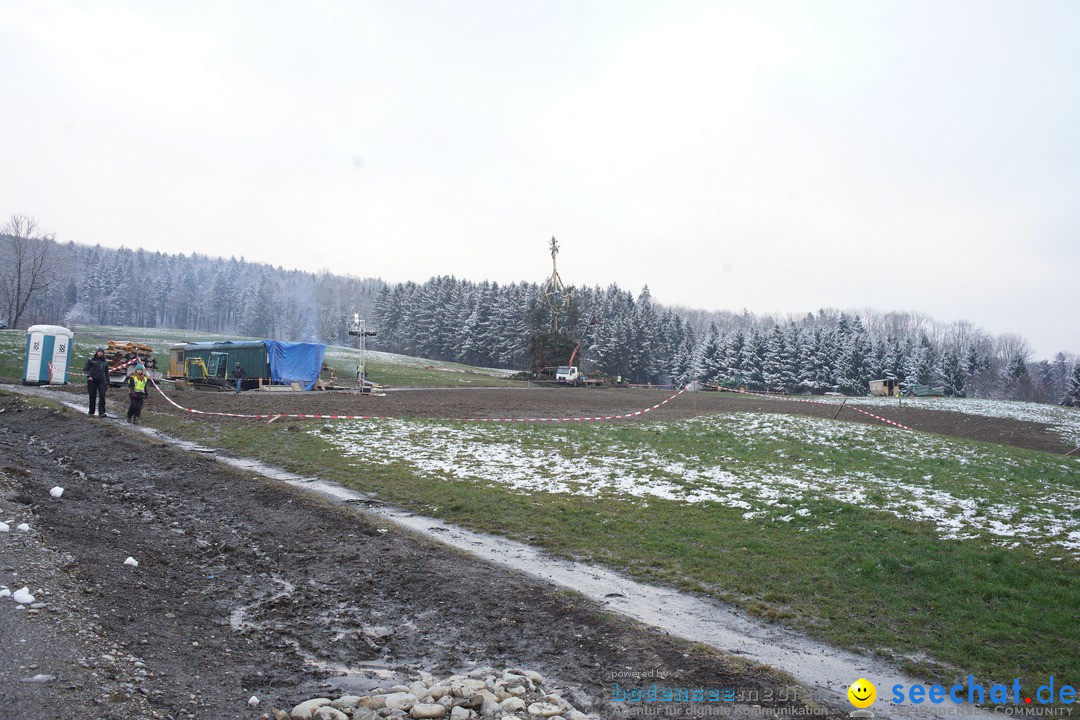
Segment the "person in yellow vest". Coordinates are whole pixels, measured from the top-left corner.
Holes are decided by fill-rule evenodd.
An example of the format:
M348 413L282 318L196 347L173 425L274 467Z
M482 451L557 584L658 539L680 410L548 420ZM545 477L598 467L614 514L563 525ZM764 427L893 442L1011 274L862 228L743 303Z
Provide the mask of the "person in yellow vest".
M145 367L140 363L135 365L135 372L128 379L130 404L127 413L127 423L137 423L140 416L144 401L148 394L148 387L149 379L145 371Z

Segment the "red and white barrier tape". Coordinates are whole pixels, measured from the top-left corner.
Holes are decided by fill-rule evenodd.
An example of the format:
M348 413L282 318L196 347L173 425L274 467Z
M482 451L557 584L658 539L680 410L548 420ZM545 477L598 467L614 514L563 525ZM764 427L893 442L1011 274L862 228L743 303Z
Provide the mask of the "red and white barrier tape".
M129 360L119 362L118 364L108 367L108 374L118 374L122 371L126 372L127 368L134 364L139 364L144 362L137 356Z
M520 423L529 423L538 422L542 423L606 421L639 417L659 408L686 392L685 387L673 395L651 407L625 414L589 417L538 418L464 418L463 420L469 422Z
M181 406L166 394L151 377L152 383L162 397L174 407L182 411L194 414L247 419L259 419L276 420L280 418L349 420L385 420L394 419L386 416L364 415L336 415L293 413L259 414L248 414L205 411ZM651 407L625 414L589 417L538 418L461 418L466 422L509 423L546 423L607 421L639 417L659 408L686 392L684 388L675 394Z
M881 416L874 414L853 406L847 405L848 408L883 422L905 430L912 430L912 428Z
M251 414L205 411L181 406L166 394L151 377L151 382L165 400L179 410L193 414L246 419L259 419L276 420L282 418L350 420L389 420L389 416L367 415L336 415L297 413ZM477 417L461 418L465 422L500 423L555 423L578 422L598 422L636 418L656 410L683 394L687 389L683 388L668 398L650 407L628 413L618 415L540 418L487 418ZM834 407L834 403L747 391L735 391L745 394L775 399ZM908 426L849 405L842 406L901 429L912 430Z
M734 392L792 402L798 402L812 404L817 404L832 407L836 407L835 403L798 398L789 397L782 395L754 392L747 390L739 390ZM901 429L912 430L912 428L884 417L871 413L854 406L843 403L840 408L845 407L880 421Z

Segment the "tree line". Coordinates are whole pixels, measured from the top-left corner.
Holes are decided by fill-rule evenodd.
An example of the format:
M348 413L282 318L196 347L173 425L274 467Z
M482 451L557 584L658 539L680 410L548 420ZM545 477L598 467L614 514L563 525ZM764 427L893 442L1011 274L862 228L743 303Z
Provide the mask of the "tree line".
M197 254L173 254L59 242L47 235L26 237L15 234L10 223L0 233L0 319L14 328L36 323L91 324L178 328L201 332L295 340L345 342L353 312L369 312L383 281L320 273L308 273L235 258L214 258ZM25 291L32 267L25 259L19 266L11 259L20 256L46 258L37 264L46 268L35 276L35 292L27 298ZM23 300L15 302L21 286Z
M243 260L60 243L49 235L37 233L34 221L17 215L0 234L0 320L15 328L37 323L169 327L211 333L347 344L353 317L359 314L376 333L368 347L441 360L524 370L534 369L538 340L552 322L538 283L475 282L444 275L424 281L389 284L379 279L297 271ZM695 310L656 303L646 286L636 295L613 284L607 287L569 287L573 299L568 316L560 320L568 338L559 351L579 344L582 370L643 383L683 385L738 377L761 389L798 393L867 394L870 379L895 378L902 383L941 386L948 395L1019 399L1080 405L1080 364L1075 356L1059 352L1050 360L1034 360L1027 340L1014 334L994 336L966 321L943 324L921 313L823 310L797 317Z
M582 370L643 383L684 385L692 381L719 382L736 376L751 386L771 391L814 394L832 391L865 396L873 379L894 378L901 383L942 387L946 395L1019 399L1080 405L1080 364L1075 356L1058 352L1052 360L1034 361L1028 341L1014 334L994 336L965 321L943 324L922 313L869 311L859 314L827 309L797 317L758 316L750 313L706 312L664 306L654 302L647 286L636 296L613 285L607 288L573 287L568 334L581 341ZM376 345L387 350L476 365L527 369L531 358L529 340L551 322L537 283L499 285L488 281L477 283L442 275L421 283L388 284L378 292L372 316L380 332Z

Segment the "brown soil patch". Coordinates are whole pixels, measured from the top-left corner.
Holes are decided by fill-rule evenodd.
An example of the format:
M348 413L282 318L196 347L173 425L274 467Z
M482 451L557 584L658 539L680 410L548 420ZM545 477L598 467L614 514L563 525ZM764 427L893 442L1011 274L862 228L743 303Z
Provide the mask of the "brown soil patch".
M186 391L168 393L180 405L205 411L248 414L288 414L359 415L451 419L478 418L562 418L623 416L649 408L671 397L674 391L653 389L537 387L527 385L519 389L411 389L386 392L382 397L343 392L298 393ZM871 407L861 408L919 431L1062 454L1072 449L1047 424L909 407L884 409ZM627 421L678 419L728 412L764 412L833 418L839 406L741 394L704 392L683 394L660 407ZM837 416L839 420L887 425L845 406ZM156 395L148 404L147 410L178 412Z

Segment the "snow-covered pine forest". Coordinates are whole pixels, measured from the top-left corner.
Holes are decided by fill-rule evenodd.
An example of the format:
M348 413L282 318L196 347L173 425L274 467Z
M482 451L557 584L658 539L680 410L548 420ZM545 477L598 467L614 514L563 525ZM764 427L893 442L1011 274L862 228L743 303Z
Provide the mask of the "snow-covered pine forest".
M212 333L348 344L347 329L356 312L378 333L369 346L389 351L475 365L527 369L530 365L529 338L550 322L536 281L504 284L442 276L419 283L388 284L378 279L296 271L240 260L49 242L50 282L29 301L19 326L35 323L94 324L180 328ZM571 288L574 300L570 318L562 320L579 337L584 334L582 362L586 370L658 384L716 381L737 374L762 387L796 393L867 394L870 379L896 377L903 382L945 387L947 394L1080 404L1080 364L1075 356L1060 352L1051 359L1034 360L1026 339L1016 335L994 336L966 322L943 324L921 313L864 311L856 313L827 309L804 315L782 317L668 307L654 301L647 287L636 295L612 286ZM0 247L0 268L10 267L7 237ZM0 290L10 294L10 281Z

